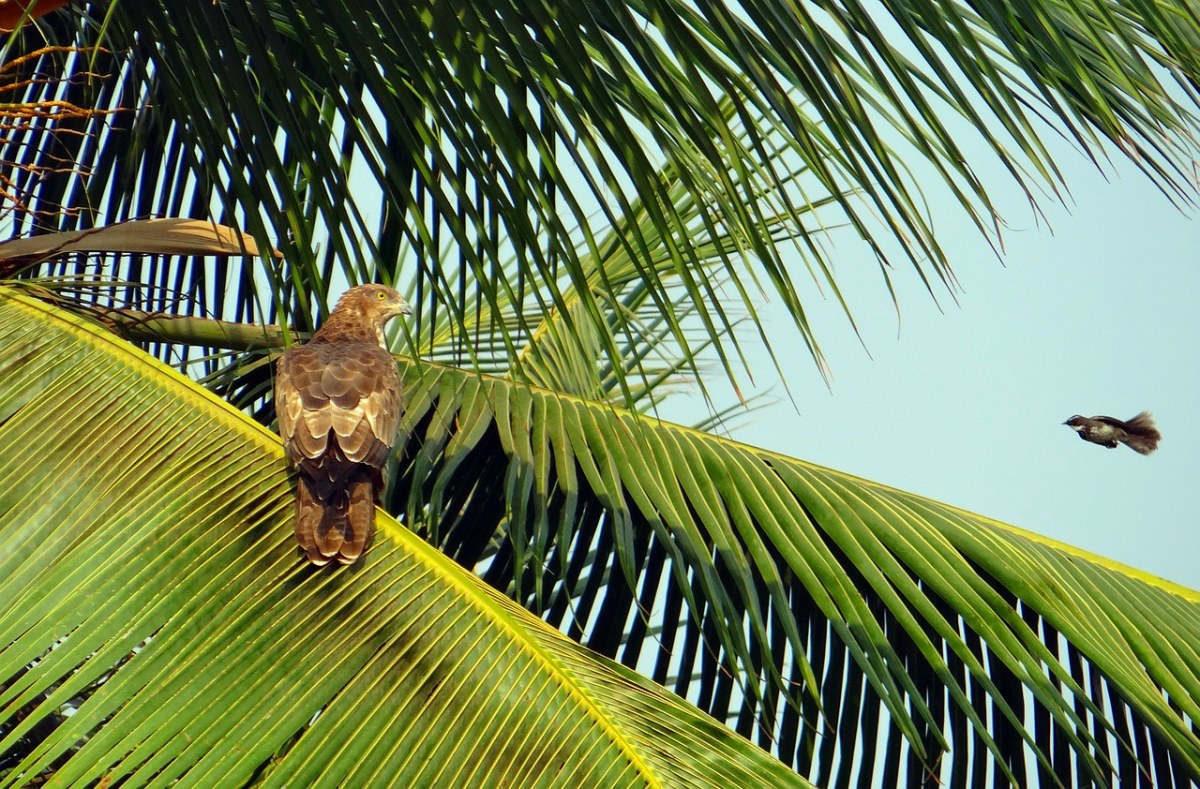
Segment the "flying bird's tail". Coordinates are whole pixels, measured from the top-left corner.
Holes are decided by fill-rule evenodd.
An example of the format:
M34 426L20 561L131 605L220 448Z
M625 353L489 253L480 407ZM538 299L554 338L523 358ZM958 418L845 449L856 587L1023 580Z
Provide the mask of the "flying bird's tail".
M1125 423L1126 438L1122 439L1125 444L1140 454L1147 455L1156 449L1161 436L1154 424L1149 412L1143 411Z
M312 564L323 566L334 560L343 565L354 563L368 546L374 531L375 506L374 487L369 474L354 474L346 480L344 490L339 490L328 500L321 499L318 485L304 474L299 477L295 527L296 538Z

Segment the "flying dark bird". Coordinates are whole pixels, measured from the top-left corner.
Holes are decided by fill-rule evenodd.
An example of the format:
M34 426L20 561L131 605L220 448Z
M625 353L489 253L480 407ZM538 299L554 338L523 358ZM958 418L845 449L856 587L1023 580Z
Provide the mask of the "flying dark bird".
M354 563L365 550L373 534L375 505L380 502L385 483L384 466L394 441L402 407L401 384L394 360L385 345L383 326L394 316L412 314L409 305L396 290L380 285L361 285L345 292L330 315L306 345L290 347L278 361L275 383L275 400L279 429L289 462L298 469L298 482L295 533L311 564L324 565L334 560L344 565Z
M1144 411L1126 422L1107 416L1096 416L1089 418L1078 415L1074 415L1064 423L1076 431L1083 440L1113 448L1122 442L1138 453L1145 455L1154 451L1161 437L1152 420L1149 412Z

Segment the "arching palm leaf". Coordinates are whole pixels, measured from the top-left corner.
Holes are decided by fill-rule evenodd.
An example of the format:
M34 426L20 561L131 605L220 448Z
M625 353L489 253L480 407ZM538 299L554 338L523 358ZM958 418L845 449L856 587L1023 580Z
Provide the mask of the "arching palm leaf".
M0 596L0 786L23 786L48 769L61 784L124 780L130 785L177 780L226 786L255 779L269 785L395 782L402 785L800 785L788 768L652 683L578 646L497 594L389 519L367 565L357 572L316 573L296 562L287 527L292 499L277 438L194 385L100 329L3 288L0 301L0 468L7 482L0 498ZM67 425L53 417L70 410L84 416Z
M1188 722L1200 716L1200 595L1076 549L925 499L696 431L634 417L617 409L445 368L416 363L406 375L406 425L417 445L390 507L429 525L433 538L462 563L488 562L485 577L500 585L516 574L511 594L592 646L651 673L736 725L802 769L813 766L815 747L828 748L819 769L849 769L872 723L905 733L909 744L886 755L890 769L911 753L934 762L945 745L955 743L946 770L963 771L978 760L1022 785L1035 773L1068 775L1073 761L1097 778L1168 762L1179 776L1200 776L1200 740ZM728 676L705 669L701 634L718 641ZM998 761L964 748L973 739L994 751ZM584 546L591 547L586 585L581 569ZM733 688L737 677L749 677L750 687ZM679 584L666 588L666 566Z

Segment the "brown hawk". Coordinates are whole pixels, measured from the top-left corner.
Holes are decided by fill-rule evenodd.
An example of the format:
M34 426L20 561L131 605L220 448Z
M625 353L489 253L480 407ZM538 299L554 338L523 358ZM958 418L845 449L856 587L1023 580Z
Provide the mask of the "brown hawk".
M386 348L382 327L393 317L411 314L411 308L396 290L380 285L365 285L352 288L340 298L331 314L306 345L290 347L278 361L275 382L275 403L280 433L289 462L299 470L295 530L300 545L314 565L325 565L334 559L345 566L356 561L368 545L373 532L375 505L380 502L385 482L384 465L395 439L401 408L401 384L393 358Z

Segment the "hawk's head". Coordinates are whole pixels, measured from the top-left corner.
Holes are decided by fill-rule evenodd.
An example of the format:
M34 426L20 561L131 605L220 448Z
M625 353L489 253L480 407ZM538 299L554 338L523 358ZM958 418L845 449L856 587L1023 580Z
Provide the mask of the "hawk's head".
M345 292L335 306L335 311L346 309L355 311L373 322L377 321L380 328L388 320L399 315L411 315L412 311L410 306L400 293L389 287L377 284L369 284L355 287Z
M326 342L342 340L346 341L363 340L362 334L374 335L380 344L384 345L383 327L390 319L399 315L410 315L412 311L406 300L395 290L384 285L368 284L349 289L340 298L325 324L314 339Z

